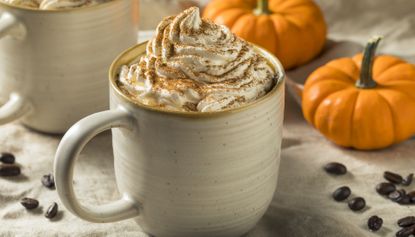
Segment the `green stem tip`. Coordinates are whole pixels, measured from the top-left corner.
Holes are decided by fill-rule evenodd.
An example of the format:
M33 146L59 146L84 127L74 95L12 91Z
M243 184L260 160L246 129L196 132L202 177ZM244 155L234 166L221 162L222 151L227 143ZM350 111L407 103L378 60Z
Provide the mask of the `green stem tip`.
M255 14L258 15L268 15L272 13L269 8L268 2L269 4L268 0L257 0L257 6L255 10L254 11Z
M375 88L377 85L373 78L373 72L372 72L374 60L376 55L376 51L379 44L383 37L381 36L376 36L369 40L369 41L366 46L363 53L363 57L361 67L360 78L356 82L356 84L355 84L357 88L366 89Z

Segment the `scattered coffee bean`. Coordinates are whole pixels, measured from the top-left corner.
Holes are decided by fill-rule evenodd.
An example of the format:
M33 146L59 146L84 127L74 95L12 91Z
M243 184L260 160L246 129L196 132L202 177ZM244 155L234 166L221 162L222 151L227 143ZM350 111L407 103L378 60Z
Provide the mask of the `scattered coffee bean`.
M404 195L401 190L395 190L395 191L389 194L388 197L391 200L396 202L397 201L401 199Z
M335 162L332 162L325 165L324 168L326 172L335 175L343 175L347 173L347 169L343 164Z
M363 209L366 205L366 204L365 200L361 197L357 197L352 199L348 202L348 204L349 208L354 211L358 211Z
M415 216L408 216L403 218L402 218L398 220L397 224L401 227L408 227L414 225L415 225Z
M411 204L411 197L409 197L404 189L399 189L401 190L397 190L389 194L388 197L389 199L400 204L405 205Z
M47 175L43 175L41 179L41 181L43 185L44 186L50 189L54 189L55 187L54 177L53 174L49 174Z
M343 186L337 189L333 192L332 197L337 201L341 201L345 200L350 196L351 192L350 188L346 186Z
M45 214L45 216L46 218L51 219L55 217L58 211L58 205L55 201L51 206L50 205Z
M368 220L368 228L372 231L377 231L382 227L383 223L383 219L377 216L371 216Z
M406 195L402 196L401 197L398 201L397 199L397 203L401 204L402 205L406 205L411 204L411 198Z
M395 185L391 183L384 182L382 183L381 183L376 186L376 190L379 194L384 195L388 195L396 190L396 186Z
M15 156L13 154L6 152L4 152L0 154L0 160L2 163L9 164L14 164L15 160Z
M37 208L39 206L39 202L35 199L25 197L21 200L21 204L27 209L29 210Z
M411 185L411 182L412 184L414 174L412 173L408 175L402 182L403 185L407 186Z
M387 171L385 171L383 177L388 181L395 184L401 184L403 181L403 179L401 175Z
M5 165L0 165L0 176L5 177L16 176L20 175L21 171L19 166L15 165L7 164L3 164Z
M415 203L415 191L413 191L407 194L407 196L411 199L411 203Z
M414 226L406 227L402 229L396 233L396 237L408 237L414 234L415 234L415 225L412 225Z

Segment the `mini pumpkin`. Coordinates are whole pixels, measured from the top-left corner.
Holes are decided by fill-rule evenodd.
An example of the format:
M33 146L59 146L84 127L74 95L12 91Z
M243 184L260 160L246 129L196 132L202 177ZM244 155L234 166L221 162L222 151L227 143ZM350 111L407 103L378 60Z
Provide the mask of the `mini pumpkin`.
M334 60L319 68L309 76L305 84L302 99L302 107L305 119L329 139L340 146L349 147L365 150L384 148L388 146L409 139L415 132L415 66L396 57L385 55L375 57L376 49L381 39L377 36L367 44L363 54L359 54L351 58L342 58Z
M311 0L213 0L204 11L203 17L210 19L219 24L223 24L229 27L233 33L244 39L260 46L275 54L281 61L285 69L289 69L304 64L314 58L321 52L326 40L326 33L327 27L322 13L317 5Z

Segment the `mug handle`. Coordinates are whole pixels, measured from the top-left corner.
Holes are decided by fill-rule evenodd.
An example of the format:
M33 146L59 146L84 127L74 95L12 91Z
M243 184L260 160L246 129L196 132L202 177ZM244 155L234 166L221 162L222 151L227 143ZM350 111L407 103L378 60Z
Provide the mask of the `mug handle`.
M102 223L109 222L113 222L131 218L138 215L141 204L132 199L128 194L124 193L121 199L117 201L99 206L84 206L80 204L74 192L73 185L73 174L75 161L79 154L87 143L96 135L106 130L113 128L124 128L129 130L133 130L135 120L125 109L119 108L114 110L110 110L93 114L81 120L71 127L61 140L55 156L54 169L55 180L57 191L61 200L68 210L82 219L92 222Z
M30 111L31 107L30 103L21 95L15 92L12 92L9 97L8 101L4 103L4 105L0 107L0 125L8 123L13 121L21 117ZM0 17L0 38L4 37L10 34L13 29L20 24L19 23L18 20L11 14L7 12L3 12Z

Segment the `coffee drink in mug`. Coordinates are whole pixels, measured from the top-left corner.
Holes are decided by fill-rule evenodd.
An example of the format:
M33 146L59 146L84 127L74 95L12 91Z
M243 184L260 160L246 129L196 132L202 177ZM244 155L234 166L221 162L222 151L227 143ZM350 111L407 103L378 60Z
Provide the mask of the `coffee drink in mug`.
M150 41L147 46L147 55L140 58L138 63L123 67L120 74L120 86L124 93L139 103L171 110L209 112L240 107L262 97L275 85L275 73L265 58L256 52L253 47L230 32L229 28L203 21L199 18L197 8L192 8L177 17L167 17L158 26L155 38Z
M21 0L1 0L0 6L0 125L8 123L19 119L26 126L39 131L49 133L63 133L75 122L86 115L108 109L108 93L107 72L113 58L122 50L137 43L138 21L138 0L85 1L79 0ZM28 4L30 2L39 4L31 7L19 5L19 2ZM77 7L68 3L85 3ZM39 8L44 6L48 8L43 9Z
M82 219L93 222L111 222L134 218L144 231L153 236L162 237L235 237L240 236L252 229L264 214L272 200L276 188L279 168L284 104L284 71L279 61L271 54L236 37L224 27L200 19L198 8L191 8L178 15L163 20L158 27L156 35L150 42L137 45L122 53L113 63L110 69L110 110L91 115L81 120L68 130L61 142L56 153L54 168L56 187L61 200L68 210ZM73 189L73 174L76 158L87 143L97 134L112 128L115 173L118 187L122 197L117 201L100 206L86 206L78 201Z

